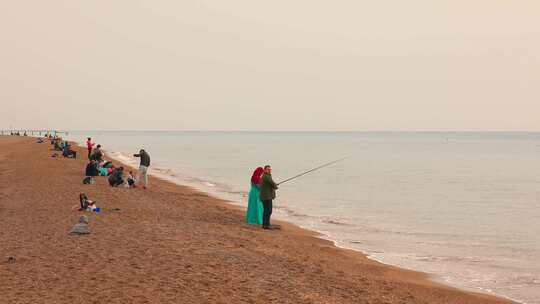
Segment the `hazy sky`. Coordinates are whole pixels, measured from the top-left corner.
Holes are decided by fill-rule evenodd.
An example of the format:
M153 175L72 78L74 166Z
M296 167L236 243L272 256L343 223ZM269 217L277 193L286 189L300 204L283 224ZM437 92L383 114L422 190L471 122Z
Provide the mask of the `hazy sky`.
M272 0L217 0L211 1L167 0L142 1L130 0L98 1L17 0L0 3L0 127L82 129L327 130L521 130L540 131L540 1L536 0L349 0Z

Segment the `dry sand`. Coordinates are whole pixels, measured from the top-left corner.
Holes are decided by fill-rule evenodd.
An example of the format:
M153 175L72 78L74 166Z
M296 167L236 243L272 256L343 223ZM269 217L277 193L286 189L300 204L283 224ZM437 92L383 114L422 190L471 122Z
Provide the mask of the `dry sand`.
M0 303L334 303L510 303L490 296L465 292L431 282L423 274L391 267L368 259L360 253L337 248L327 241L316 238L313 233L283 222L282 231L266 231L257 226L245 224L242 211L206 194L151 177L149 190L110 188L103 177L98 177L95 185L82 185L87 152L79 148L80 159L51 158L52 151L49 143L37 144L33 138L0 136ZM102 208L101 214L71 210L77 204L79 192L84 192ZM83 213L89 217L92 235L72 236L67 233Z

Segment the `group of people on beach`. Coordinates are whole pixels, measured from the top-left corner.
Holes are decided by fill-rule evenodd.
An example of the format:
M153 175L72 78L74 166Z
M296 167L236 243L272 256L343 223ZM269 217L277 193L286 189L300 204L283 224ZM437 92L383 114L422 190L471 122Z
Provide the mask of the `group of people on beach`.
M150 155L143 149L132 156L140 158L140 164L138 172L138 178L135 177L131 170L127 176L124 176L124 168L121 166L115 167L113 163L104 159L104 154L100 144L95 145L90 137L88 137L86 143L88 154L89 163L87 165L85 171L86 178L85 179L86 183L91 183L93 177L98 176L108 176L109 186L116 187L122 186L135 188L137 183L142 186L143 189L146 189L148 185L148 179L147 172L150 165Z
M252 174L251 183L251 187L248 198L248 205L246 213L246 223L262 225L262 228L271 230L280 227L269 224L273 208L273 201L276 197L276 190L278 189L278 185L272 178L272 168L269 164L265 166L256 168Z
M49 135L45 137L51 140L50 141L50 142L53 146L53 150L62 152L62 156L68 158L77 158L77 153L74 149L73 151L71 144L67 141L60 138L62 137ZM43 140L40 136L37 140L37 143L43 143ZM56 154L53 154L53 157L56 157Z
M100 144L95 144L89 136L86 141L89 162L86 166L85 171L85 178L82 182L88 184L93 183L93 177L102 176L108 176L108 181L110 186L115 187L123 186L128 187L137 187L137 184L146 189L148 185L148 178L147 174L150 163L150 155L143 149L132 156L140 158L140 162L137 179L131 170L125 177L124 174L124 166L115 167L113 163L104 159L104 153ZM247 223L261 225L263 229L272 230L280 227L276 225L271 225L270 221L273 209L273 201L276 197L276 191L279 185L272 179L272 167L269 165L255 169L251 178L251 187L249 193L247 211L245 216ZM62 151L64 156L76 158L76 153L68 142L57 136L47 135L46 138L50 139L55 150ZM43 140L39 137L38 142Z

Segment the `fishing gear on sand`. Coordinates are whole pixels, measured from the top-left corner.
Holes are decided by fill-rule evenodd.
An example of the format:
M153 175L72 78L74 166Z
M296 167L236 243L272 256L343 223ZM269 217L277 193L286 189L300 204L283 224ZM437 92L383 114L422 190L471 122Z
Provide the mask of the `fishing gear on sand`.
M307 174L323 168L342 161L350 157L346 157L336 160L332 161L319 166L304 172L289 178L282 181L276 184L279 185L288 182L292 180L300 177Z

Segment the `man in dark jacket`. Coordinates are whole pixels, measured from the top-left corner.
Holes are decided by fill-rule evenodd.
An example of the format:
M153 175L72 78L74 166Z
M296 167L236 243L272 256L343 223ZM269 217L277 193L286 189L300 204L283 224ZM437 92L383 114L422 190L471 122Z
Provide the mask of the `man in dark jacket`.
M124 183L123 174L123 167L121 167L114 169L114 170L108 178L109 183L112 187L116 187L121 185Z
M98 176L99 174L98 168L97 167L97 163L95 160L91 160L87 165L86 167L85 174L87 176Z
M139 184L143 183L143 189L147 188L148 181L147 174L148 167L150 166L150 157L148 153L143 149L142 148L138 154L134 154L134 157L140 157L140 165L138 173L139 174L138 178Z
M267 165L264 168L264 173L262 176L260 186L260 198L263 204L263 222L262 229L272 229L270 222L270 218L272 213L273 205L273 201L276 197L276 189L278 189L278 185L273 181L271 174L272 170L271 166Z

